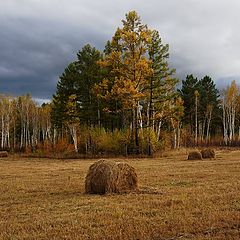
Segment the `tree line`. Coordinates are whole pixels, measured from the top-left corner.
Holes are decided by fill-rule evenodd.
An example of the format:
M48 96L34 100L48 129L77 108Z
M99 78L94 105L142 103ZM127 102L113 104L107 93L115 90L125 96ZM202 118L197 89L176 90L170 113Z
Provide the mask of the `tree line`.
M22 96L15 98L8 96L0 95L0 119L1 125L0 129L1 133L1 149L14 150L23 150L29 147L36 147L41 142L49 141L52 139L51 120L50 118L51 108L50 104L44 104L40 106L35 102L33 100L31 96L29 95Z
M76 60L68 65L59 79L56 92L50 104L37 105L29 95L13 98L4 96L0 97L1 133L1 149L24 149L30 147L33 151L37 151L40 145L54 148L59 142L72 145L75 152L86 154L147 154L151 156L155 151L169 147L178 148L182 146L192 146L202 144L211 144L218 136L219 144L231 144L235 141L240 139L240 126L239 89L235 81L227 88L219 92L210 76L199 79L189 74L180 86L174 70L168 64L169 52L169 45L163 43L158 31L150 29L147 25L143 24L139 16L135 11L130 11L122 22L122 26L117 29L111 40L107 42L102 52L89 44L85 45L77 54ZM235 135L238 129L238 136Z

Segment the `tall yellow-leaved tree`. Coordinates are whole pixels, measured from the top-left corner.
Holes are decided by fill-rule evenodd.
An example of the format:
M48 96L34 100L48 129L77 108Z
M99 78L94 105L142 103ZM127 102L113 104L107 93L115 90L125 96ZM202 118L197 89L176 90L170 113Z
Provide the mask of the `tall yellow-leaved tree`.
M131 114L131 127L133 140L136 151L138 151L139 145L138 135L139 133L139 117L140 101L145 97L144 88L146 85L147 78L151 75L153 71L151 67L150 60L146 58L148 44L151 40L151 32L147 27L141 23L141 19L135 11L132 11L126 14L126 19L122 20L123 26L122 28L118 28L114 35L110 44L110 51L106 54L104 59L100 63L101 65L110 68L112 79L104 79L104 85L108 84L112 86L106 93L106 97L116 100L121 102L124 111L128 110Z

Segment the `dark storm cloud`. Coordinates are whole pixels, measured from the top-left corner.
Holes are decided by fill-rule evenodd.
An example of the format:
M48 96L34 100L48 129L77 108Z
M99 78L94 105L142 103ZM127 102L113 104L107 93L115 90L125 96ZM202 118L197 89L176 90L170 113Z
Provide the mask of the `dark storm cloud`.
M75 59L77 51L82 48L84 44L89 43L102 50L105 43L111 37L126 12L134 9L141 15L143 22L147 23L150 27L159 30L164 42L170 43L170 60L171 66L177 69L178 77L183 78L187 74L192 73L200 77L207 74L213 77L221 87L234 79L238 80L240 76L240 49L239 45L240 35L238 28L240 23L239 11L240 5L238 0L219 1L219 0L204 1L196 0L173 0L169 1L159 0L151 0L147 1L141 0L119 0L113 1L107 0L97 1L87 0L9 0L0 2L0 92L16 95L31 92L34 97L43 99L48 98L54 93L58 77L63 71L67 64Z
M28 93L32 93L35 98L50 98L55 90L58 77L63 71L67 64L75 59L77 51L86 43L89 42L99 47L102 40L98 30L90 31L84 26L77 27L78 22L69 22L69 18L58 19L61 16L51 14L47 12L48 8L46 2L33 4L34 1L24 1L28 6L18 4L17 1L9 1L13 4L5 4L5 12L1 7L0 14L0 27L1 31L0 40L0 91L8 94L17 95ZM32 2L32 7L27 4ZM99 44L97 40L99 37Z

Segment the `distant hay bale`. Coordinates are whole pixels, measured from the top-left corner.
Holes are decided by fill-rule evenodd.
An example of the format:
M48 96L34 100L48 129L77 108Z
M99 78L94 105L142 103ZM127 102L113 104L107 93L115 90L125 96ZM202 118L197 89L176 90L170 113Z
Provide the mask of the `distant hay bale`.
M8 152L6 151L0 151L0 158L7 157L8 157Z
M125 193L138 190L138 178L135 169L131 166L126 163L116 163L112 161L106 160L100 160L90 166L85 181L85 192L89 194L102 194L121 193Z
M203 158L215 158L215 153L214 149L204 149L201 151L202 157Z
M188 155L188 160L201 160L202 158L202 156L200 152L198 151L191 151Z

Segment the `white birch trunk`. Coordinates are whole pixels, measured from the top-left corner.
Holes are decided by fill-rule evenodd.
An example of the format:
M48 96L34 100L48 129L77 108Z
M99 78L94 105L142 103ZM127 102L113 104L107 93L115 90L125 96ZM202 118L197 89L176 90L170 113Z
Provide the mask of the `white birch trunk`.
M158 142L160 140L160 136L161 132L162 121L160 120L158 124L157 136Z
M77 124L73 123L74 124L69 124L69 127L70 133L72 137L74 144L74 148L76 153L78 153L78 149L77 134Z

